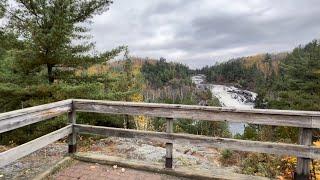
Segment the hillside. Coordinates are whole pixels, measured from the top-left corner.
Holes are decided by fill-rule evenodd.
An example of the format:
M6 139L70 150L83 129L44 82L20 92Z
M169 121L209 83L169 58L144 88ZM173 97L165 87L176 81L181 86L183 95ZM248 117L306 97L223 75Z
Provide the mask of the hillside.
M248 69L254 66L266 76L270 76L272 72L275 72L277 75L279 72L279 67L281 60L283 60L287 57L288 53L279 53L277 54L258 54L253 56L243 57L241 61L243 62L243 66L247 68ZM270 58L270 63L269 61Z
M253 91L257 90L257 84L264 79L272 78L274 76L278 76L280 67L279 69L280 62L286 58L287 53L272 54L260 54L252 56L236 58L210 67L205 67L197 71L197 73L205 74L208 82L219 84L232 84L236 86L248 89Z
M198 73L202 73L206 75L208 81L216 84L223 83L231 84L257 92L259 95L256 101L256 107L261 108L291 109L308 110L320 110L320 106L316 102L320 100L320 48L319 40L315 40L305 45L296 47L292 52L275 54L261 54L253 56L237 58L209 67L205 67L198 71Z

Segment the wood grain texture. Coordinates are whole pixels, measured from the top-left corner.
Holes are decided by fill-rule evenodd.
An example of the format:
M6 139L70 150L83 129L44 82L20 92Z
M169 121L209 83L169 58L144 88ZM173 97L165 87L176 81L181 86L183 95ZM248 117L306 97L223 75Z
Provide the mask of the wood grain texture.
M69 124L73 125L76 124L76 112L73 107L72 105L72 109L68 114L68 120ZM74 128L71 135L70 133L68 140L69 138L68 144L71 145L76 145L76 135L77 137L75 130L74 132Z
M64 114L70 111L70 104L66 104L60 105L59 103L59 106L56 106L48 108L41 108L36 111L33 111L29 113L19 113L20 115L18 116L11 114L5 118L0 119L0 133L1 133L15 129L28 125L56 117Z
M218 121L239 122L243 123L256 124L280 126L302 127L309 128L320 128L320 112L304 111L295 111L273 110L249 109L240 109L221 107L213 107L197 106L183 105L167 104L145 103L122 102L108 101L81 100L73 100L76 111L115 114L144 115L152 117L179 118L183 118L197 120Z
M171 142L167 142L166 145L166 152L165 167L168 168L173 168L173 144ZM171 118L167 118L166 121L166 133L170 134L173 133L173 119Z
M223 138L200 136L201 135L178 134L171 134L160 132L141 131L126 129L104 127L85 125L75 125L75 127L80 133L101 135L104 136L111 136L129 138L135 138L142 139L148 141L158 141L166 143L167 142L186 144L192 144L206 146L210 146L218 148L236 150L243 151L264 153L282 155L290 155L307 158L318 159L320 158L320 149L313 146L290 144L280 143L264 142L243 140Z
M310 171L311 159L307 158L301 158L301 157L297 159L296 173L299 175L304 175L308 177L310 173ZM299 144L304 145L308 145L308 146L312 145L312 129L304 128L300 128L299 131Z
M71 123L72 127L72 132L68 137L68 153L75 153L77 150L77 132L75 130L73 125L76 124L76 110L75 112L73 102L71 106L71 110L72 111L68 112L68 120L70 125Z
M64 106L66 105L70 105L71 108L71 105L72 101L70 98L69 100L65 100L52 103L37 106L21 109L0 114L0 121L4 119L12 118L18 116L19 116L36 112L50 109L56 107Z
M73 99L73 102L75 102L75 104L83 103L88 104L106 104L112 106L122 106L143 107L148 107L163 108L167 107L171 108L175 108L180 107L184 109L192 109L205 110L209 110L231 112L243 112L256 113L269 114L288 115L309 116L316 116L320 117L320 112L316 111L300 111L286 110L264 109L244 109L225 107L200 106L194 105L169 104L159 103L150 103L136 102L114 101L93 100L81 99Z
M38 138L29 142L16 147L8 150L4 152L0 153L0 167L2 167L18 159L23 157L52 143L58 140L67 136L72 133L72 125L69 125L65 127L53 132L46 135Z

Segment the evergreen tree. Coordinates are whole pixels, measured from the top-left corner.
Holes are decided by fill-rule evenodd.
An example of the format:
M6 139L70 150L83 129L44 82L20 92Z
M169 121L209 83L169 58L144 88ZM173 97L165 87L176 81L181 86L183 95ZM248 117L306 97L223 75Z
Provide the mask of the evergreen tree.
M108 0L70 1L72 0L54 0L50 1L46 0L33 1L25 0L16 0L18 7L13 9L8 10L8 15L10 20L9 25L13 31L18 32L26 42L26 46L24 50L18 53L16 57L20 64L24 64L24 68L19 69L27 73L34 71L39 71L39 67L45 67L47 70L47 76L48 82L52 84L55 80L59 79L61 68L71 67L74 68L79 66L90 65L100 62L104 62L114 54L108 52L93 56L86 53L93 49L93 43L87 42L81 42L81 40L85 40L89 37L84 33L88 32L88 28L84 24L89 21L94 15L99 14L107 10L112 2ZM80 43L76 45L75 41Z
M15 109L69 98L108 99L111 95L106 93L105 89L109 80L108 72L103 72L91 74L86 70L93 65L104 63L118 54L125 49L124 45L111 51L104 52L99 54L93 53L94 47L93 43L87 42L90 38L86 34L89 30L86 25L94 15L102 13L108 9L112 1L106 0L72 1L68 0L42 0L38 1L16 0L17 7L14 9L7 9L6 14L9 19L9 23L5 29L8 32L13 32L19 35L23 42L20 47L14 46L3 60L0 66L0 71L2 75L0 79L0 96L4 98L0 99L1 111L6 111ZM1 36L8 39L9 36Z
M303 46L296 47L281 64L280 69L280 76L278 80L273 83L272 89L270 90L274 92L274 96L269 96L269 106L267 107L274 108L285 109L308 110L320 110L319 102L320 98L320 75L319 71L320 67L320 46L319 41L315 40L302 47Z

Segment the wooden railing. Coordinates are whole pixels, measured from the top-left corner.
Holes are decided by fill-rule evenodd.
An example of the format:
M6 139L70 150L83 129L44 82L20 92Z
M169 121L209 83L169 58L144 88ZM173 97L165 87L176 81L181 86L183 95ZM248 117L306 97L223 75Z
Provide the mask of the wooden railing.
M0 133L8 131L68 113L69 125L56 131L4 152L0 153L0 168L45 146L64 137L69 136L69 153L76 153L76 146L77 142L76 138L78 133L85 133L98 135L145 139L155 139L166 143L166 159L165 168L172 168L173 157L172 150L174 143L188 143L242 151L265 153L280 155L289 155L298 157L298 162L296 170L296 178L306 178L310 172L310 163L311 159L320 159L320 148L312 146L312 129L320 128L320 112L302 111L272 110L250 109L246 110L233 108L196 106L188 105L164 104L124 102L89 100L83 100L73 99L14 111L0 114ZM296 127L300 127L299 144L292 144L254 141L204 136L187 134L181 134L173 133L173 123L177 118L182 118L196 120L216 121L239 122L253 124ZM143 115L153 117L163 117L167 119L167 128L166 132L156 132L95 126L76 124L76 111L112 114Z

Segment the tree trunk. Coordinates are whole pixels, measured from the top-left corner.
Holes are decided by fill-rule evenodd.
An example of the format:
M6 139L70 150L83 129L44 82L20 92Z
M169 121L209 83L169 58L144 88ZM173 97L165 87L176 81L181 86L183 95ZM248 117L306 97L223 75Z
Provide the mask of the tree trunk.
M52 72L53 68L53 65L49 64L47 64L48 78L49 84L52 84L54 81L53 70Z

